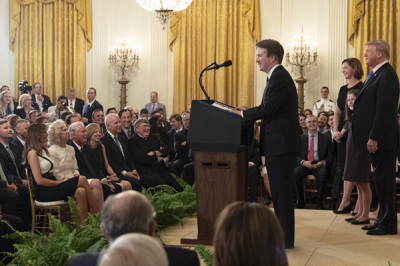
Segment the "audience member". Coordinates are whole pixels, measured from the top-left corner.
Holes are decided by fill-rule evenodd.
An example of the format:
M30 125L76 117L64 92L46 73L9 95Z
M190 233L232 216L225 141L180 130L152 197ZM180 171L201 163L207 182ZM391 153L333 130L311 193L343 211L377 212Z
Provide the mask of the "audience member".
M31 95L31 101L37 104L39 108L38 111L42 112L43 110L47 110L49 107L53 105L49 97L43 94L42 93L42 88L41 84L37 82L37 83L34 84L33 87L34 94Z
M146 104L145 108L148 110L148 114L150 114L156 110L157 108L161 108L165 111L164 112L165 117L167 114L166 109L164 104L158 102L158 93L154 91L153 90L150 94L150 98L151 102L147 104Z
M149 114L148 110L144 108L145 109L141 109L140 112L140 117L138 118L143 118L148 119L149 115Z
M68 129L70 125L81 120L81 116L78 114L71 114L66 117L65 122Z
M306 134L308 131L306 124L306 116L303 114L299 114L299 118L300 130L300 135Z
M31 124L34 124L39 116L39 111L35 110L31 110L29 113L28 118Z
M306 115L306 117L310 115L312 115L312 111L309 109L305 109L304 111L304 115Z
M216 222L213 244L214 248L213 265L218 266L223 266L244 265L248 266L271 265L288 265L288 262L285 250L284 234L278 220L272 211L265 206L256 203L234 202L227 206L220 214Z
M47 117L43 117L39 116L36 120L35 123L38 124L45 124L49 123L49 118Z
M14 108L15 108L13 99L12 98L11 93L7 90L0 93L0 118L2 118L6 117L6 116L14 113Z
M348 84L341 87L338 96L336 109L334 115L334 119L333 136L336 141L336 153L337 169L334 177L332 195L332 208L338 213L350 213L351 209L350 198L341 200L345 205L341 205L336 211L336 206L339 199L341 190L346 156L346 149L347 135L343 136L340 133L344 124L345 112L345 108L347 100L347 95L350 90L354 89L361 90L364 84L360 81L364 74L361 62L355 58L348 58L342 61L342 71L344 78L348 80ZM343 186L344 195L350 195L355 185L344 181Z
M102 232L111 244L120 236L131 233L139 233L155 237L157 224L154 220L155 214L154 209L149 200L143 195L135 191L126 191L117 195L109 197L105 202L102 209L101 216L102 221L101 226ZM196 266L200 265L196 252L192 250L169 246L164 246L170 266L184 265ZM87 266L96 265L99 257L100 253L85 253L71 258L67 265L72 266L85 265Z
M164 145L169 147L169 141L168 134L163 130L162 125L162 120L161 116L157 115L156 116L152 116L150 119L150 134L153 135L164 144Z
M171 161L174 159L176 151L175 150L174 140L176 132L178 132L182 130L183 128L182 119L181 115L177 114L172 114L170 117L170 121L171 129L167 132L169 139L169 147L171 147L171 151L170 160Z
M123 109L119 111L118 115L120 118L121 122L122 130L120 134L128 139L129 139L133 136L134 132L134 128L132 124L132 116L131 111L130 111L127 109Z
M317 180L318 197L317 198L317 209L323 209L323 198L329 178L329 171L332 161L332 143L328 136L317 131L317 118L312 115L307 117L306 122L308 130L308 134L301 135L301 144L302 146L300 155L296 158L296 166L294 172L295 179L297 188L298 200L297 208L305 208L305 201L303 193L303 179L305 179L307 175L314 175Z
M100 129L101 136L105 135L104 134L107 130L106 128L104 114L102 110L98 109L93 111L92 116L93 123L95 123L99 125Z
M72 87L69 91L68 98L68 104L69 108L73 110L73 111L82 115L83 108L84 104L84 100L81 99L76 97L76 90L73 88Z
M30 111L34 110L39 110L38 104L34 103L34 107L32 107L33 104L31 99L31 95L27 94L22 94L19 99L19 104L17 108L18 109L15 109L14 113L23 119L28 118Z
M169 148L167 146L163 146L161 142L154 136L150 134L150 128L149 121L145 119L138 119L135 124L135 130L136 134L128 141L129 145L129 149L128 150L136 164L137 170L141 175L145 174L156 179L157 184L167 184L173 187L177 191L181 191L183 190L164 163L164 158L168 156L169 152Z
M333 111L335 108L335 103L331 100L328 99L329 92L329 88L325 86L324 85L321 89L321 99L315 102L313 106L313 115L318 116L318 115L320 112L329 111Z
M27 130L29 126L29 121L28 121L24 119L19 119L15 124L13 128L15 133L16 133L16 137L12 142L13 145L17 148L19 153L22 155L23 153L25 143L26 135Z
M160 115L162 123L162 127L165 132L168 132L171 128L170 123L167 121L166 120L165 113L164 115L164 110L161 108L157 108L156 111L160 113Z
M111 107L106 110L106 115L111 114L109 113L118 114L118 112L115 107Z
M318 126L317 131L323 133L325 133L327 131L326 128L328 124L328 118L325 114L321 113L320 114L318 117L317 122L318 122Z
M48 135L46 126L41 124L33 124L28 129L26 137L26 144L24 153L28 167L32 174L36 200L40 202L56 201L61 200L67 200L68 196L73 197L77 200L78 210L83 224L87 224L88 208L92 214L101 211L95 207L97 207L96 200L85 177L75 177L67 180L57 181L51 173L53 167L53 163L49 157L48 151L46 147L47 139Z
M103 107L96 99L96 89L94 88L89 88L87 91L87 93L88 103L87 103L83 106L82 117L82 122L89 124L92 123L92 114L95 110L99 109L102 111L103 111Z
M50 122L53 122L57 120L57 119L61 119L61 115L66 112L68 112L72 113L72 111L69 107L67 101L69 100L64 96L59 96L57 100L57 104L48 108L49 118Z
M57 120L49 127L48 132L49 138L50 148L48 149L50 158L53 163L53 170L52 172L55 178L59 181L81 176L86 177L80 174L76 157L75 156L75 152L73 147L66 144L69 139L69 133L64 121L60 120ZM87 179L97 204L96 208L101 209L103 202L104 197L103 192L102 186L99 179Z
M184 128L180 131L175 134L174 139L174 148L176 153L174 159L172 163L171 170L175 175L180 176L182 172L185 165L193 161L193 155L187 142L187 137L189 128L190 120L190 112L184 112L182 117L183 123Z

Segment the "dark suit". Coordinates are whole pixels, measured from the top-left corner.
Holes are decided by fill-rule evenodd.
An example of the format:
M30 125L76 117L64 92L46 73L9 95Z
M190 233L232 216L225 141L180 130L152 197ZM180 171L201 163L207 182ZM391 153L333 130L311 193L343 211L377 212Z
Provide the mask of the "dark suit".
M168 257L169 265L172 266L201 266L196 252L188 249L168 246L164 246L166 252ZM71 258L68 262L67 266L93 266L98 265L101 253L82 253Z
M106 155L109 163L111 167L118 176L118 177L131 183L132 189L140 192L142 186L146 188L154 184L147 184L148 180L145 176L140 175L141 179L140 181L134 178L123 175L122 172L125 171L129 172L137 169L134 162L131 158L128 149L127 139L119 135L117 135L119 141L121 145L123 150L123 155L115 140L111 136L108 130L101 139L101 141L105 147L106 151Z
M354 104L354 115L352 121L352 125L354 145L360 149L366 149L368 140L371 139L378 142L378 151L370 155L376 178L376 187L378 192L380 207L377 223L379 229L383 230L388 233L397 233L396 197L395 194L396 187L395 180L395 170L397 150L399 145L398 111L399 91L399 80L395 71L388 62L378 69L370 79L365 83L358 96Z
M185 128L175 134L174 138L174 142L175 146L174 146L176 154L171 167L171 170L175 175L180 176L182 172L184 165L189 163L193 160L188 156L192 155L190 153L190 148L186 142L186 146L181 144L187 140L188 130Z
M308 156L310 144L309 141L310 139L308 134L301 135L301 152L296 160L296 165L294 173L299 201L300 204L304 204L305 202L303 191L303 179L308 175L313 175L317 178L318 199L320 200L319 204L323 203L322 202L322 198L325 192L327 184L329 180L330 172L330 167L332 163L333 159L332 154L332 143L330 137L324 133L318 132L318 143L317 147L319 161L325 161L325 166L322 166L316 169L309 169L301 164L301 161L308 161Z
M14 114L18 115L20 118L24 119L29 117L28 114L25 113L24 108L17 108L14 110ZM31 105L33 109L39 111L40 113L40 109L38 104L34 102L33 101Z
M266 157L266 166L268 170L275 213L279 219L285 234L286 247L290 248L294 246L294 202L293 197L294 189L294 178L293 178L296 154L299 150L300 142L300 138L298 132L299 125L297 95L296 87L289 73L285 70L283 66L278 66L274 70L265 89L262 102L260 106L243 111L244 120L251 121L262 119L260 139L261 150Z
M129 138L128 136L125 132L123 128L120 133L118 134L128 139L132 137L134 137L132 136L136 133L135 132L133 125L131 125L130 130L131 133L129 134L131 134Z
M53 106L52 102L51 102L49 97L43 94L41 94L44 99L42 102L42 110L46 110L51 106ZM32 102L33 103L39 104L36 101L36 94L34 92L31 96ZM37 109L37 110L41 111L38 109ZM38 106L39 108L39 105Z
M18 138L16 137L11 143L16 147L18 151L21 155L23 154L24 146Z
M95 110L99 109L103 111L103 106L96 100L94 100L94 101L90 107L89 108L89 104L87 102L83 107L82 116L87 118L88 120L88 124L92 123L92 114Z
M148 155L149 152L158 151L165 157L169 155L169 150L167 146L162 146L160 141L155 136L151 135L146 139L143 138L136 134L128 141L129 147L129 151L132 157L136 164L138 172L142 175L143 174L156 178L158 184L167 184L171 186L178 191L182 191L182 188L171 174L163 161L159 162L155 155Z
M75 110L74 111L82 115L84 103L84 100L80 99L81 98L77 98L76 97L75 102L74 106L71 107ZM70 106L69 104L70 100L68 98L68 106Z

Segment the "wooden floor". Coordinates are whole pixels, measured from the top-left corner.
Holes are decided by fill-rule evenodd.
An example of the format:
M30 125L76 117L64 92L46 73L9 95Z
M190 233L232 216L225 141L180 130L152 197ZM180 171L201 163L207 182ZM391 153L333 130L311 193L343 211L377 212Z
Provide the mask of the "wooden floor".
M396 235L380 236L370 236L366 235L359 225L353 225L343 221L351 215L336 215L331 211L325 210L295 209L296 225L295 248L291 250L287 250L287 254L289 261L289 265L387 265L400 265L400 234ZM161 236L162 240L167 244L172 245L180 245L180 238L194 231L197 231L197 221L195 216L191 218L185 218L183 227L179 225L172 226L162 231Z

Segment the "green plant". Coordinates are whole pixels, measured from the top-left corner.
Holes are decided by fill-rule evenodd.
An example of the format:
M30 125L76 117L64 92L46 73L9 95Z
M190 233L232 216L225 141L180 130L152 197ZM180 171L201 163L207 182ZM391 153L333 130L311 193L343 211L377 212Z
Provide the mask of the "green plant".
M206 266L212 266L213 260L213 255L212 251L203 245L199 245L201 244L194 246L194 249L202 260Z

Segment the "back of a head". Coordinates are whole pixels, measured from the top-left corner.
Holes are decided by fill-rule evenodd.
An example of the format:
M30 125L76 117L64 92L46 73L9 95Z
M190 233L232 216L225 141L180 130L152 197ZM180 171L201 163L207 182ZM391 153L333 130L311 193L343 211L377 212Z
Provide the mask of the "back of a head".
M219 266L235 266L244 265L248 266L271 265L288 265L284 243L283 232L279 222L274 213L265 206L256 203L238 202L234 202L226 207L221 213L217 219L213 242L214 248L214 265Z
M158 240L147 235L135 233L129 233L131 234L126 234L120 237L113 242L101 258L99 264L101 266L129 266L168 266L168 260L166 252Z

